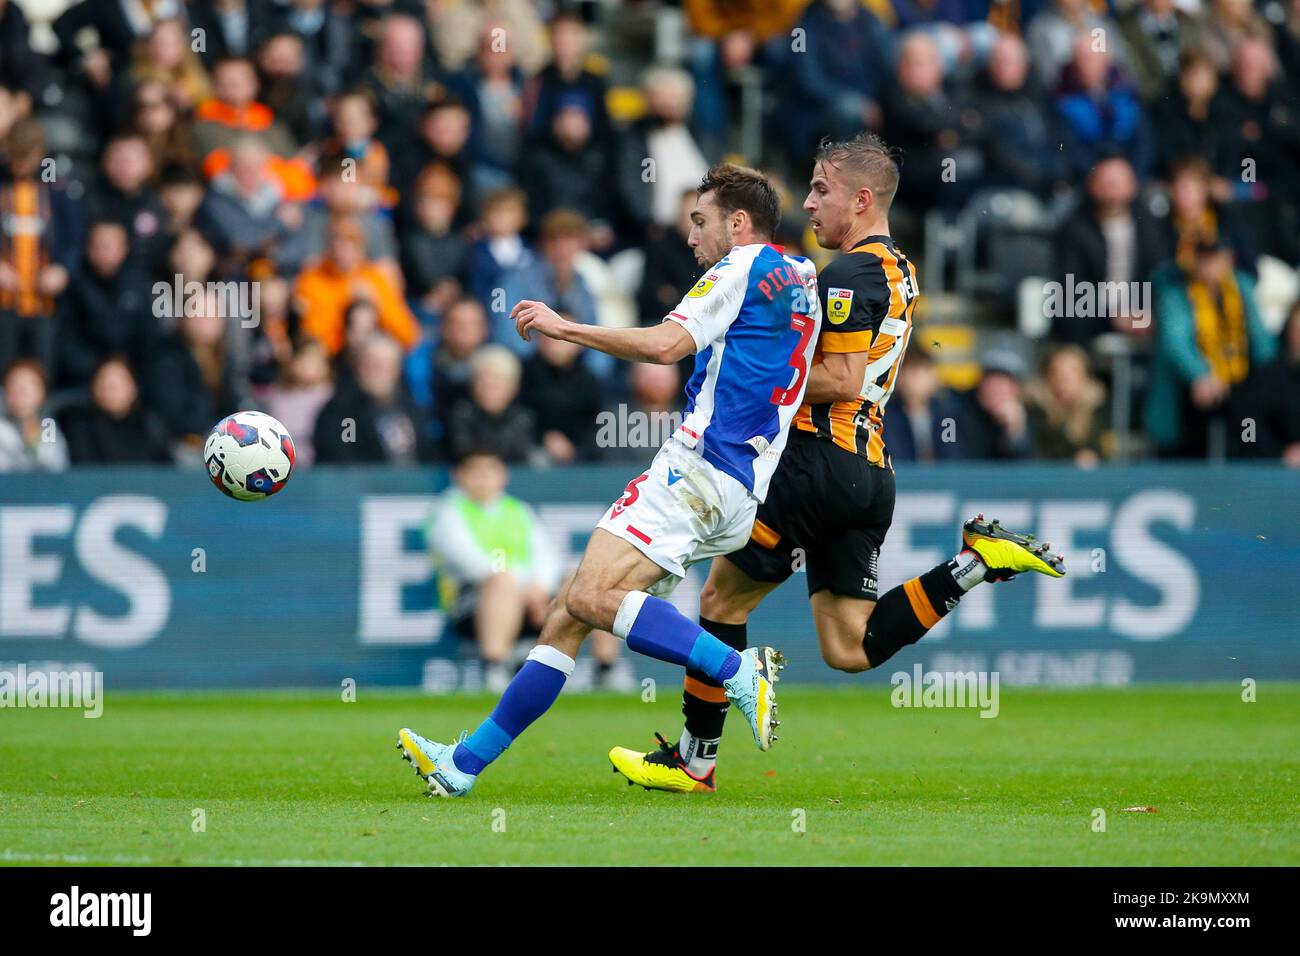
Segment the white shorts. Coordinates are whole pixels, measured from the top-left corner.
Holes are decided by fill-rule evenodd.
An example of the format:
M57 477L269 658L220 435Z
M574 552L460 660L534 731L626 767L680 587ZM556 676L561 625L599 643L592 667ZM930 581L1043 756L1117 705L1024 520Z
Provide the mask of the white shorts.
M628 483L621 497L611 506L597 526L625 540L666 571L667 576L649 590L659 597L671 592L681 580L689 565L739 550L748 542L758 503L741 482L707 463L698 453L671 437L655 456L648 470Z

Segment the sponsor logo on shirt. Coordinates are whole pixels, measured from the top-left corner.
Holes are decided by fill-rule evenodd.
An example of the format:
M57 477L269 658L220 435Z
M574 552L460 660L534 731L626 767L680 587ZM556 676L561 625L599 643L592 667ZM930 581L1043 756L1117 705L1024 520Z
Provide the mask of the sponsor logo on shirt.
M708 293L714 286L719 277L717 273L709 273L700 279L692 289L687 294L687 298L697 298L702 297Z
M833 287L828 289L827 296L827 318L830 323L836 325L842 324L850 316L853 298L853 290Z

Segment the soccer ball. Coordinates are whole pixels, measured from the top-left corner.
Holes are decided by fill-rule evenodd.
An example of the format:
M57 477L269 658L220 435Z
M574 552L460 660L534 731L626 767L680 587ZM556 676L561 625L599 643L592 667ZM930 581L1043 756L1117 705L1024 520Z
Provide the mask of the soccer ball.
M292 439L282 424L271 416L257 411L241 411L224 418L209 433L204 446L204 461L213 484L227 496L243 501L261 500L280 491L290 478L296 457Z

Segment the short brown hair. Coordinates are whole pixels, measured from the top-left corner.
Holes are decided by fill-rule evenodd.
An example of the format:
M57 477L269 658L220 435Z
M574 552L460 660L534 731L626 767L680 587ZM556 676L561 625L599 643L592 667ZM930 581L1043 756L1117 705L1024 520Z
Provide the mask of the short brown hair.
M718 206L726 215L742 209L748 214L758 235L769 239L773 237L780 222L780 198L773 184L763 173L751 168L725 162L710 169L695 190L699 196L712 191Z
M898 187L900 173L896 152L876 134L864 131L847 140L835 141L828 138L821 140L813 161L839 169L845 169L870 188L874 198L886 212L892 203Z
M545 216L542 220L539 227L539 240L543 242L564 238L583 238L587 237L588 227L587 220L578 212L568 209L556 209Z
M11 155L27 157L30 153L43 151L46 147L46 139L44 129L40 121L33 117L24 117L13 124L3 144Z

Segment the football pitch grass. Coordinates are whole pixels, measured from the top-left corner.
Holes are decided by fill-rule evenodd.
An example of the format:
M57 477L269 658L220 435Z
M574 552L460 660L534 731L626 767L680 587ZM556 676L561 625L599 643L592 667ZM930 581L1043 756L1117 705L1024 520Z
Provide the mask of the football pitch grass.
M894 709L886 685L829 690L793 686L781 692L781 742L761 755L736 712L729 719L716 794L671 795L626 786L604 757L610 745L650 746L654 729L674 738L681 727L677 689L660 686L657 703L631 696L567 695L460 801L432 800L395 748L396 729L404 725L443 740L478 721L492 702L486 697L429 697L360 690L357 703L318 693L108 694L100 720L66 710L0 710L0 863L27 865L515 864L612 865L1300 865L1300 686L1262 683L1255 703L1245 703L1236 684L1096 690L1003 690L996 719L980 718L976 710Z

